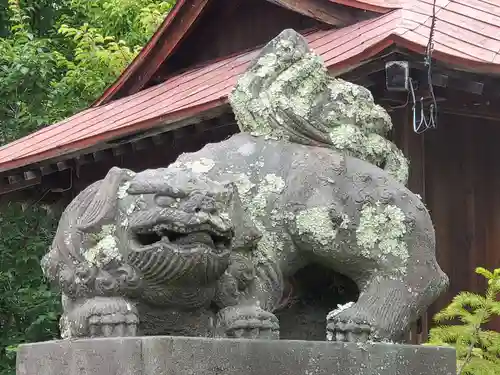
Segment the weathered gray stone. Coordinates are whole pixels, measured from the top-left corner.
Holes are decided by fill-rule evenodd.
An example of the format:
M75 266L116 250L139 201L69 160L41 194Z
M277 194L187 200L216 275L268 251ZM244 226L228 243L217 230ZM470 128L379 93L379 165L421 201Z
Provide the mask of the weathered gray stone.
M288 341L240 340L169 337L147 337L70 340L23 345L19 350L17 366L17 375L233 375L295 375L299 374L310 375L455 375L455 349L379 343L372 344L334 343L307 341Z
M52 246L42 263L45 274L63 291L62 333L65 338L153 335L207 336L279 339L279 324L276 314L285 296L286 282L310 265L319 264L352 280L360 292L347 305L329 307L325 322L325 337L332 342L401 341L410 326L447 287L448 279L436 262L434 229L429 214L421 200L404 186L406 165L391 143L383 137L391 126L390 119L366 89L329 77L321 62L297 32L286 30L268 44L240 80L231 97L231 102L242 129L247 131L193 153L183 154L169 167L136 173L118 168L111 169L105 178L90 186L76 197L63 214Z
M265 46L247 70L239 79L229 98L234 113L241 131L256 135L308 145L326 147L367 161L381 167L401 183L406 184L408 176L408 161L403 154L387 137L388 132L393 128L390 116L384 108L376 104L370 91L366 88L329 75L321 56L311 50L302 36L293 30L287 29Z

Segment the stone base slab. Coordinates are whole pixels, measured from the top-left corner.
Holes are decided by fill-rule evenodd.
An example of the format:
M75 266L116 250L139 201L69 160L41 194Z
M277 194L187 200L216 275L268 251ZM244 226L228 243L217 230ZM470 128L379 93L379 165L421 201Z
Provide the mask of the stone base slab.
M363 344L299 341L276 341L217 339L154 336L145 337L115 338L55 341L22 345L18 351L17 364L17 375L231 375L413 375L455 375L455 349L391 344Z

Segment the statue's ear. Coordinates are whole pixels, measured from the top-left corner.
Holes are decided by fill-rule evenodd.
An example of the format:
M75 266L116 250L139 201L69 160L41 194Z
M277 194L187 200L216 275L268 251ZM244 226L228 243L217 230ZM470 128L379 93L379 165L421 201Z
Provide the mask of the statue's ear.
M250 249L254 247L262 237L262 234L256 226L250 216L245 210L241 201L237 186L233 183L226 185L232 192L231 206L229 212L234 228L234 235L232 247L235 250L246 248Z
M118 188L131 179L131 171L113 166L109 171L105 177L101 182L94 196L86 208L82 210L82 214L77 220L78 229L87 232L95 230L107 221L113 219L116 214L116 210L118 195Z

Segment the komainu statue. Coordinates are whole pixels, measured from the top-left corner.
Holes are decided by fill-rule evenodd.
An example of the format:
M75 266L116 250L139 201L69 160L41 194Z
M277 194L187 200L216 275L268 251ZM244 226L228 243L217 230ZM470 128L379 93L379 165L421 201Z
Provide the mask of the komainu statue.
M329 341L399 341L410 326L447 287L448 279L436 262L434 229L427 210L419 197L405 187L408 165L403 155L385 136L392 125L388 114L373 102L372 96L366 89L329 76L320 58L311 51L302 37L292 30L285 30L265 47L238 82L229 98L242 132L222 142L207 145L197 152L182 155L169 167L136 173L118 168L112 168L104 179L90 186L77 196L64 212L51 249L42 262L44 271L62 290L64 312L61 322L63 337L86 337L167 334L274 339L279 337L279 323L274 313L282 300L288 279L309 264L316 263L346 276L355 282L359 290L358 300L331 311L326 318L325 333Z

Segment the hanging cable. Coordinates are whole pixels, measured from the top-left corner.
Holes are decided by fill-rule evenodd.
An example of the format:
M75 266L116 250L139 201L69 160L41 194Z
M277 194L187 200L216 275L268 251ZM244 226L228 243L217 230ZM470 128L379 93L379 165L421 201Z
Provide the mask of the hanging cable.
M424 62L427 69L427 77L429 93L432 101L429 107L429 116L428 119L424 112L424 98L420 97L420 110L419 117L417 117L417 111L416 106L417 106L413 84L410 78L410 88L413 99L413 125L414 131L418 134L422 133L429 129L437 128L437 102L434 91L432 80L432 55L434 48L434 37L436 21L436 0L434 0L433 5L431 22L429 38L425 54Z

